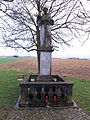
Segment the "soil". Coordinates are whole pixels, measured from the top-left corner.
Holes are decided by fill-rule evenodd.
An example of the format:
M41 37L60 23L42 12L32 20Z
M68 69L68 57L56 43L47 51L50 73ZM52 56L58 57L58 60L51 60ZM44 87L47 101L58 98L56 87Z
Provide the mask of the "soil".
M52 74L55 74L65 76L72 76L79 77L83 78L88 79L90 80L90 60L78 60L62 59L52 59ZM27 72L36 73L38 72L37 67L38 69L37 60L36 58L30 58L28 59L24 59L20 61L14 63L8 64L0 65L0 68L7 69L13 69Z

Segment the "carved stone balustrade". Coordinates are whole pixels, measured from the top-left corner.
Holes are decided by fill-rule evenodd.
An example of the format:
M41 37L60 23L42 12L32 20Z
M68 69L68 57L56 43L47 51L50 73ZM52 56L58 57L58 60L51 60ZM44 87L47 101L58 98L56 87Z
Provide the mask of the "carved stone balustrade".
M55 106L62 106L71 105L73 104L72 99L72 90L73 84L69 82L68 82L63 78L56 75L57 76L53 75L51 77L53 78L53 82L52 80L47 82L47 80L45 83L45 80L40 81L36 80L38 79L38 75L29 75L24 78L24 80L20 83L21 93L21 97L19 102L19 106L22 107L44 107L48 105L52 107Z

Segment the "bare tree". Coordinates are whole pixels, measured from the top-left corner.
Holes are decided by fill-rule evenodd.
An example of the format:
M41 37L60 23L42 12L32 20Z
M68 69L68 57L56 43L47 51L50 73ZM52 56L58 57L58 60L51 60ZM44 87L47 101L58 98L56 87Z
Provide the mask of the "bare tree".
M88 24L89 26L89 17L87 11L85 10L81 0L15 0L11 3L12 2L9 3L3 2L7 0L5 0L1 2L0 10L1 16L0 14L0 19L3 20L2 24L0 27L4 41L7 47L16 48L22 48L29 52L35 50L37 51L38 59L38 68L39 70L40 60L40 50L39 52L40 44L40 33L38 24L37 20L38 16L42 14L42 10L45 5L48 5L49 9L49 13L53 19L55 24L51 27L52 35L52 44L54 49L56 49L58 44L59 44L62 46L63 44L70 45L70 41L74 38L76 37L77 38L81 35L88 34L90 30L89 29ZM9 0L11 1L13 0Z

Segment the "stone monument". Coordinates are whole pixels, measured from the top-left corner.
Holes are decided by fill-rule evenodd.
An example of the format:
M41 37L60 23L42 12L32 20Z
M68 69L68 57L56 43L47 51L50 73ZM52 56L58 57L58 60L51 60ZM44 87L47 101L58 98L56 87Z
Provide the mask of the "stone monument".
M73 104L72 99L72 90L73 84L69 82L66 81L65 78L63 78L57 75L51 75L51 55L53 50L51 44L51 33L50 26L54 24L54 22L52 18L50 16L46 7L43 8L43 13L42 17L40 14L38 17L38 24L40 27L40 45L40 74L38 75L27 75L20 84L20 95L17 103L18 107L43 107L47 106L47 104L52 107L55 106L62 106L71 105ZM3 0L6 1L11 2L14 0Z
M49 16L48 10L45 6L43 9L43 14L42 16L38 16L38 23L40 30L40 76L38 78L39 82L40 80L44 81L44 78L48 77L47 78L46 80L49 81L51 80L51 75L50 77L51 73L51 56L53 51L53 47L50 45L52 45L51 42L52 44L51 37L51 31L50 26L54 24L54 22L50 15Z
M47 104L52 107L55 106L62 106L71 105L73 104L72 99L72 88L73 84L69 82L66 81L65 78L60 77L62 76L55 75L51 75L51 57L53 50L51 36L51 31L50 26L55 24L54 23L54 22L50 15L49 16L48 10L45 6L43 9L43 14L38 16L38 19L37 19L40 30L40 65L40 74L35 75L27 75L20 84L20 88L21 90L20 92L19 107L43 107L47 106Z

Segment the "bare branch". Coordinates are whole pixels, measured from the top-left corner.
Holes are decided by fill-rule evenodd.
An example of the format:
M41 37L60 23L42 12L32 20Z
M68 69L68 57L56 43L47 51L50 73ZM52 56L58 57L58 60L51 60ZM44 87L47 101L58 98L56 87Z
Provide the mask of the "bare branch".
M58 46L56 45L60 44L62 48L62 45L65 44L69 46L72 39L77 38L77 40L80 36L84 35L88 36L84 42L83 43L89 38L90 28L90 12L85 9L83 4L81 0L15 0L11 3L1 2L0 7L0 29L2 33L4 41L5 44L13 48L22 48L29 52L29 51L39 49L38 40L39 34L40 36L39 32L36 32L40 29L39 28L37 21L37 18L38 14L42 15L42 11L43 7L48 5L49 9L49 12L54 20L54 24L51 28L52 32L52 42L53 46Z

